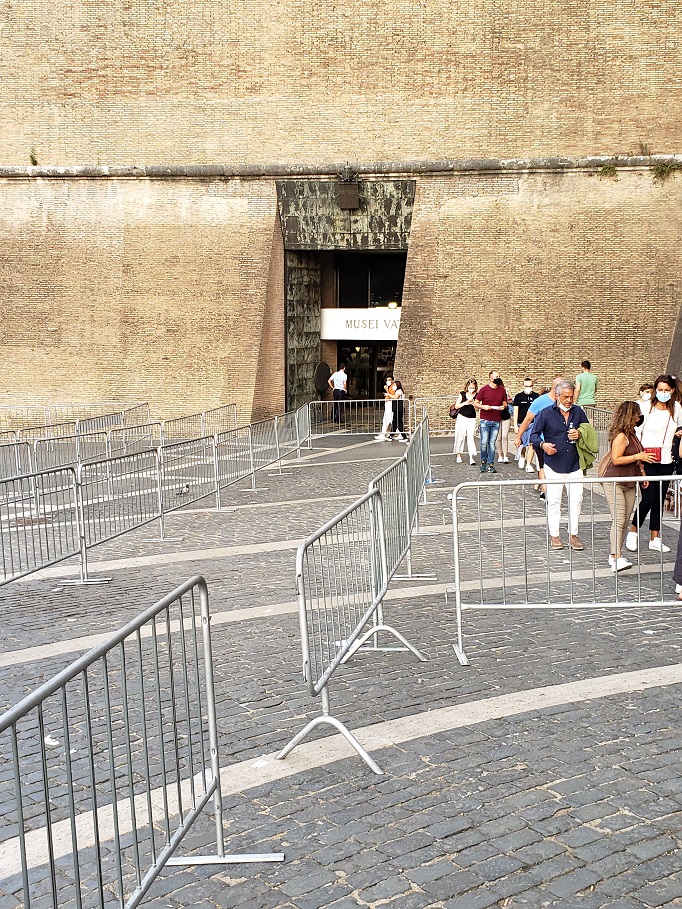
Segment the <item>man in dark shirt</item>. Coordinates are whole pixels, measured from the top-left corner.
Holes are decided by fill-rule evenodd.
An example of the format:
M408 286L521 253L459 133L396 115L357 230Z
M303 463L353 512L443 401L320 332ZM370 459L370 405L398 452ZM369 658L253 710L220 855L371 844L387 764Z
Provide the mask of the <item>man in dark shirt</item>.
M478 392L474 401L474 405L480 414L480 421L479 425L481 450L480 472L496 472L494 465L495 445L500 428L502 410L507 408L507 394L498 372L492 369L489 374L489 383L483 386Z
M557 399L554 405L543 410L536 416L532 424L530 440L534 447L543 450L545 475L547 483L547 518L551 549L563 549L559 533L562 493L565 484L567 489L569 536L569 545L575 550L585 549L578 535L583 492L583 484L579 482L564 483L551 481L571 480L576 481L582 479L576 442L579 437L578 426L589 421L584 411L574 403L575 386L573 382L563 381L556 388Z
M526 416L531 403L539 397L539 394L533 390L533 381L529 376L524 379L523 391L517 393L513 400L513 405L514 427L517 433ZM518 460L518 465L521 470L526 466L526 447L519 447L517 442ZM533 468L531 464L533 456L531 447L528 460L528 472L533 472Z

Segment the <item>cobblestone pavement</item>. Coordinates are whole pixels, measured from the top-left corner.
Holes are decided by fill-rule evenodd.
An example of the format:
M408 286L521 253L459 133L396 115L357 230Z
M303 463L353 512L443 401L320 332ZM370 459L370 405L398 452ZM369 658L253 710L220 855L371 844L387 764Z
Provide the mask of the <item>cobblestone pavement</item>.
M155 909L243 907L432 909L541 906L627 909L682 905L681 676L682 612L674 607L480 608L479 583L465 595L465 641L471 666L461 668L451 648L457 634L453 608L444 604L444 586L452 583L452 542L446 493L457 481L480 478L476 469L454 463L448 440L433 440L434 473L445 484L431 488L420 514L422 528L433 534L415 538L414 567L435 572L435 581L394 582L385 616L429 657L424 664L403 653L361 654L335 675L330 685L332 713L352 728L387 737L371 752L386 774L375 777L356 756L337 756L332 743L304 745L274 771L272 757L321 707L302 686L293 560L298 541L352 501L395 455L398 445L328 438L303 459L259 477L265 492L228 490L219 515L204 501L168 517L166 542L143 542L154 534L153 524L92 551L91 573L113 576L106 587L60 587L60 578L77 570L68 564L0 590L4 636L0 656L0 709L14 703L89 647L79 638L111 632L193 573L203 573L209 582L222 758L226 788L227 849L231 852L285 851L285 864L166 869L144 903ZM545 506L536 497L528 504L526 540L540 561ZM206 813L192 829L180 851L190 854L211 842L211 817ZM484 573L489 584L483 603L500 602L499 569L493 549ZM16 881L0 882L0 908L19 906ZM564 704L543 705L546 687L568 686ZM553 584L560 584L568 555L550 554ZM673 675L644 686L640 672L666 666ZM490 495L480 508L495 533L499 514ZM607 545L608 522L602 520L589 546ZM546 588L530 585L531 604L546 605ZM590 589L604 591L614 580L605 572ZM501 465L498 478L520 476L514 465ZM439 720L449 707L462 711L459 721ZM388 732L397 722L402 734L392 740Z

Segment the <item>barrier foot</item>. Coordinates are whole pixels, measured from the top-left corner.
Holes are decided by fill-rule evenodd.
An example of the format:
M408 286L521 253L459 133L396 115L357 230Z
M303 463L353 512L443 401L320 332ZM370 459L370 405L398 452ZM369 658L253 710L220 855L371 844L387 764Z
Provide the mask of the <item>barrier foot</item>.
M111 577L105 577L103 578L89 578L81 580L82 579L63 579L58 582L62 586L70 586L93 585L101 585L110 583L114 579Z
M240 492L245 493L264 492L269 490L269 487L250 487L246 489L239 490Z
M315 728L319 725L325 724L330 725L340 732L371 770L378 775L383 775L383 772L343 723L333 717L325 716L320 716L309 722L275 757L276 760L284 760L290 752Z
M453 644L453 649L460 665L465 666L470 665L469 661L466 655L463 650L459 648L457 644Z
M284 853L273 853L253 854L250 853L246 854L234 854L222 856L199 856L177 857L168 859L165 864L167 866L189 866L194 865L201 866L227 864L266 862L283 862L285 858Z
M181 542L185 539L180 537L174 537L160 536L153 538L143 538L142 542L146 543L173 542Z
M407 580L430 581L437 581L438 579L437 574L411 574L413 573L405 575L394 575L392 580Z
M354 654L358 652L369 639L373 637L381 631L384 631L390 634L400 641L403 647L399 648L391 648L369 647L365 648L364 652L379 651L398 651L403 652L408 651L412 653L422 662L426 662L429 660L401 634L391 626L382 624L374 626L359 638L354 644L347 655L340 661L344 665Z

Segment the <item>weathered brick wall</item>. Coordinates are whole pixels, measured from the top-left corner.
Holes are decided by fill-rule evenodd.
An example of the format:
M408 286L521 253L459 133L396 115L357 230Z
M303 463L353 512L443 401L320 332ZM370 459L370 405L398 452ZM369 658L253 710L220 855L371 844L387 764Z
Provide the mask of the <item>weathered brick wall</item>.
M283 402L281 247L274 183L264 181L0 180L0 304L3 316L0 337L0 404L37 400L84 402L118 398L150 401L155 416L171 416L237 400L243 420L251 417L255 383L271 384L279 395L278 410Z
M515 391L527 373L544 383L557 371L574 378L583 358L590 359L601 380L600 400L606 404L635 393L639 383L665 370L680 312L682 281L682 253L679 242L682 227L682 180L672 178L662 185L654 183L649 172L621 172L617 181L584 174L466 175L419 180L407 264L396 371L411 392L450 394L459 390L468 374L485 380L491 367L497 368Z
M307 162L627 153L644 141L660 152L678 151L682 7L678 0L645 0L595 4L579 0L537 0L382 2L271 0L243 3L232 0L131 0L125 3L35 1L0 4L0 164L28 164L32 147L40 164L142 164Z

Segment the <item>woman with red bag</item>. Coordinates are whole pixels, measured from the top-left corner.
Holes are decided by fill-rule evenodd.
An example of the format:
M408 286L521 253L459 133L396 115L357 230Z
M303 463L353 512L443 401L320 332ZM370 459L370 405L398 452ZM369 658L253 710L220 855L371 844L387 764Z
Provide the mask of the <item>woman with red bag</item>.
M681 434L682 418L682 407L675 399L677 385L674 376L665 374L658 377L654 384L654 396L648 409L644 407L642 424L638 429L638 435L644 451L650 452L653 456L652 462L643 464L646 474L652 478L671 474L674 470L672 450L674 437ZM659 552L669 552L670 548L663 543L660 536L662 507L670 481L657 482L653 478L647 489L643 490L640 503L635 512L631 528L627 535L625 545L629 551L636 552L638 547L638 531L649 515L650 534L649 549Z

